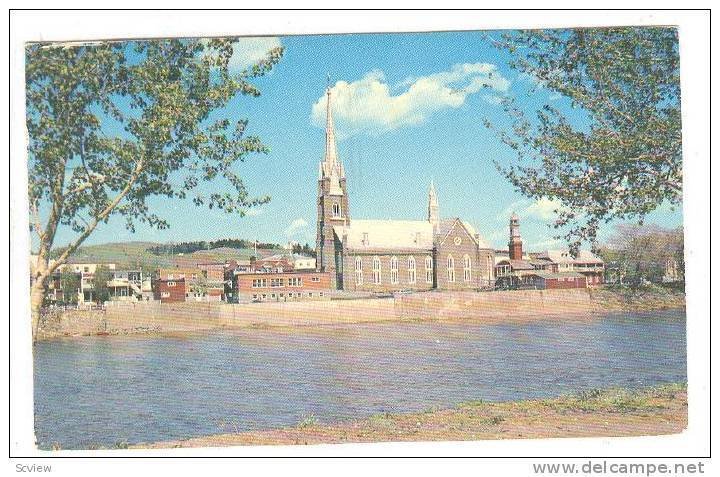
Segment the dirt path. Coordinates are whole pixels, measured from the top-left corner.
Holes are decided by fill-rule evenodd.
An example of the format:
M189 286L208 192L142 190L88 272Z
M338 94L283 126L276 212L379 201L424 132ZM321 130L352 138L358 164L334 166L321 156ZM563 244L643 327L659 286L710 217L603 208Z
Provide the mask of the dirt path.
M217 435L186 440L135 445L136 448L210 447L249 445L293 445L395 441L440 441L580 437L599 437L657 435L679 433L687 427L687 396L684 384L673 384L633 391L618 390L592 391L562 398L498 403L473 402L451 409L409 414L385 414L372 416L367 419L331 424L320 424L308 417L295 427L273 430Z

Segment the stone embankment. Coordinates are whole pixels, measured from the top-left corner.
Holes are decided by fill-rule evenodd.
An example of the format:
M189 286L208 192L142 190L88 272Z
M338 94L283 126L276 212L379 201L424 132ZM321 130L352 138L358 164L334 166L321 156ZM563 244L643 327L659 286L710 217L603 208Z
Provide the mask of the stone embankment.
M648 310L685 306L682 294L663 297L647 296L633 301L608 290L540 290L485 292L430 292L399 295L390 298L294 302L275 302L240 304L190 302L166 304L156 302L134 303L113 303L103 309L85 310L49 310L43 315L37 334L37 340L66 336L109 334L198 332L222 328L275 327L309 326L389 321L444 320L481 320L486 321L579 318L589 318L601 312L617 310Z

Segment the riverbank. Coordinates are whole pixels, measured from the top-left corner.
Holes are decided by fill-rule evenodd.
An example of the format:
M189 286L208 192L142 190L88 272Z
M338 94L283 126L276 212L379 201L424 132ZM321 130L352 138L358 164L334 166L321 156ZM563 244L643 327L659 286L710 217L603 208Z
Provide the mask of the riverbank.
M307 302L273 302L241 304L187 302L183 303L115 303L102 310L72 310L48 312L43 317L35 339L42 340L66 336L184 333L209 331L224 328L256 328L314 326L391 321L444 320L500 321L550 319L590 319L599 313L611 311L648 311L685 307L684 294L638 293L599 288L568 290L534 290L483 292L428 292L400 295L389 298L315 301Z
M379 414L366 419L327 424L317 422L311 415L293 427L271 430L222 434L185 440L140 444L131 447L143 448L215 447L249 445L297 445L402 441L445 441L587 437L648 436L681 433L687 426L687 393L685 384L669 384L632 391L619 389L592 390L573 395L550 399L494 403L480 401L465 403L451 409L405 414Z

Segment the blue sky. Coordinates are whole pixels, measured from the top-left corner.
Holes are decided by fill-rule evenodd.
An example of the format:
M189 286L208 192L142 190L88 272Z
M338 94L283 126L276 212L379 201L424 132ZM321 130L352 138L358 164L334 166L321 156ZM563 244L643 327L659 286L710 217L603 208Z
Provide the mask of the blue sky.
M508 57L492 47L484 32L454 32L448 33L302 36L243 40L232 60L240 67L280 43L286 52L272 73L255 81L263 94L258 98L238 97L225 110L232 118L249 118L248 133L259 135L271 151L266 155L256 155L236 167L253 195L271 195L270 203L250 211L246 217L196 207L188 201L159 199L150 202L159 215L168 219L171 228L161 231L139 225L135 233L127 232L119 217L101 225L85 244L134 240L161 241L207 240L234 237L286 243L289 239L314 244L318 163L322 158L324 146L324 93L329 73L336 98L335 119L340 140L337 151L346 168L352 218L425 219L429 182L435 180L442 217L458 216L468 221L493 245L504 248L507 242L507 221L512 210L520 214L522 235L527 248L538 250L562 246L552 239L553 204L548 201L532 201L521 196L494 167L493 159L506 164L512 157L508 148L483 126L483 118L502 122L505 114L496 103L500 94L522 95L533 83L508 67ZM646 220L667 227L682 224L682 214L663 205ZM542 89L524 103L529 111L546 101L564 101ZM60 228L55 245L63 245L73 237L72 231ZM612 231L609 225L600 232L601 239ZM481 83L490 84L485 88L476 87Z

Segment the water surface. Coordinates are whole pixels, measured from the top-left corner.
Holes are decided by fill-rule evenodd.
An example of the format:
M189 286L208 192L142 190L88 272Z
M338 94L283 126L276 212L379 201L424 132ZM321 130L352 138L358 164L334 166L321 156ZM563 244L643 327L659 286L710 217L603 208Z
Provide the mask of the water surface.
M35 394L36 436L40 447L84 448L111 447L119 444L181 439L217 433L291 426L311 415L320 422L362 417L381 412L409 412L456 405L469 400L497 401L549 397L593 387L621 386L630 388L686 380L686 351L684 311L673 311L648 314L611 314L588 321L544 321L492 324L443 322L384 323L287 330L235 330L183 337L134 336L88 337L39 342L35 349Z

